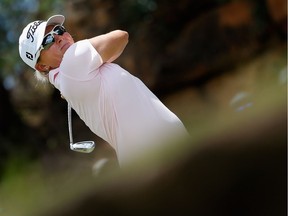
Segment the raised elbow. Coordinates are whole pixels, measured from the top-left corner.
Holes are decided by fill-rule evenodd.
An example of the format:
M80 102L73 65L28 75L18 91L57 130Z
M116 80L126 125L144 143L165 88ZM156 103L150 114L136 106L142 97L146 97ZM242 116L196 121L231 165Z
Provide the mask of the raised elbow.
M125 38L128 40L129 40L129 33L126 31L124 31Z
M126 41L127 44L129 40L129 33L127 31L119 30L122 38L125 42Z
M113 35L119 38L123 39L127 39L128 41L129 36L128 32L123 30L115 30L111 32L112 34Z

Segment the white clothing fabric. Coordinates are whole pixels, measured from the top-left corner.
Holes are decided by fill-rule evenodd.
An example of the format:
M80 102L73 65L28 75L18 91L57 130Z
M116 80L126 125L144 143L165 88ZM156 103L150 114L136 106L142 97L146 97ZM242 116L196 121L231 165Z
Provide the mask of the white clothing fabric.
M75 43L67 50L62 60L60 67L54 70L50 71L49 76L50 81L61 93L79 116L94 133L109 143L115 149L118 159L120 165L132 158L137 157L136 154L152 147L169 141L179 135L186 135L186 130L184 126L177 116L168 109L140 80L118 65L113 63L103 63L101 57L88 40L83 40Z

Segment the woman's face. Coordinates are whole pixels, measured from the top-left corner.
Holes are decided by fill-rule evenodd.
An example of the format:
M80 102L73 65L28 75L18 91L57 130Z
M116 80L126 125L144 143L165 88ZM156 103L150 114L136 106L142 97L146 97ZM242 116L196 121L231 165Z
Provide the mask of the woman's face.
M73 38L72 37L68 32L64 32L64 33L65 34L61 35L54 34L55 41L48 49L44 49L42 50L37 64L48 66L51 70L52 69L59 67L62 60L63 56L66 51L74 42ZM45 35L51 31L53 29L54 25L50 25L48 26L47 26L45 31Z

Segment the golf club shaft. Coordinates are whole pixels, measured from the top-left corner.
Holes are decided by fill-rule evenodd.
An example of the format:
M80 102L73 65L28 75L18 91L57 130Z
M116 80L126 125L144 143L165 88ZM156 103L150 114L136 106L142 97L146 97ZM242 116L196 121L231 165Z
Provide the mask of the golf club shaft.
M67 105L68 109L68 127L69 135L70 145L73 144L72 128L72 109L70 104L68 102L68 107Z

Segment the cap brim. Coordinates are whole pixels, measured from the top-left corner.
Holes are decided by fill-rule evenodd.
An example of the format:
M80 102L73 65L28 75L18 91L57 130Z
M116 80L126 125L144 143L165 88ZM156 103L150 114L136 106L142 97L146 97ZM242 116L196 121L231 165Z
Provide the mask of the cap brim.
M62 15L53 15L55 16L51 16L47 21L47 25L58 24L63 25L64 21L65 21L65 17Z

